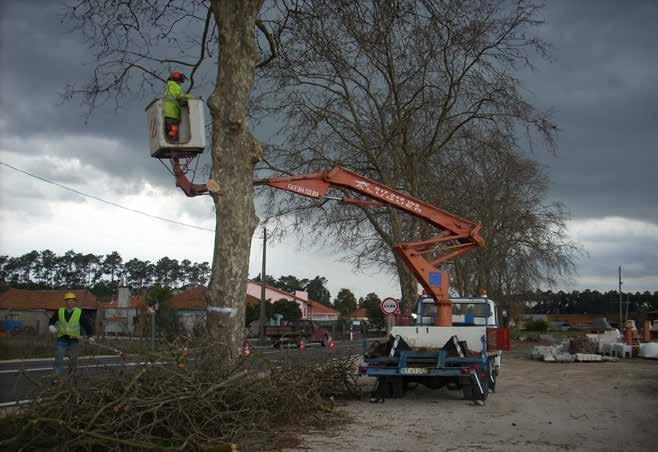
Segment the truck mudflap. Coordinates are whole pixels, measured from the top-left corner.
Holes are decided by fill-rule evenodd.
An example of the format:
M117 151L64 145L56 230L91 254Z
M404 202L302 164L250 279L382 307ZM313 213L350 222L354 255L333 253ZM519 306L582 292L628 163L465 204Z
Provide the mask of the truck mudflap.
M476 372L472 372L468 379L468 383L463 385L462 389L463 391L463 396L465 400L469 400L475 403L480 402L486 402L490 387L490 382L488 377L483 378Z

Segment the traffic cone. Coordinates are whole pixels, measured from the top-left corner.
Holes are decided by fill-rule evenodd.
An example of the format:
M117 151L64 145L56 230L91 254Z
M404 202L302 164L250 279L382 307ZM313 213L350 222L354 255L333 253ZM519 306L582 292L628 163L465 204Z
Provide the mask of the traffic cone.
M248 343L250 342L245 342L245 344L243 348L243 356L248 357L251 355L251 345Z
M300 340L299 345L299 349L301 350L305 349L305 345L304 340Z
M335 341L334 343L333 339L330 339L328 343L328 347L331 349L334 349L335 347Z

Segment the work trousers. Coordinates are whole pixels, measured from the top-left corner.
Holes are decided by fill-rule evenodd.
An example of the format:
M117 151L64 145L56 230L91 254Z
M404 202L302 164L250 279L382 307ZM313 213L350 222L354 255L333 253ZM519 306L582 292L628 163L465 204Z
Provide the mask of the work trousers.
M62 376L65 374L64 361L65 356L68 356L68 371L69 375L74 374L77 368L77 364L79 352L79 344L77 340L73 340L61 338L58 338L56 344L55 365L55 369L58 376Z

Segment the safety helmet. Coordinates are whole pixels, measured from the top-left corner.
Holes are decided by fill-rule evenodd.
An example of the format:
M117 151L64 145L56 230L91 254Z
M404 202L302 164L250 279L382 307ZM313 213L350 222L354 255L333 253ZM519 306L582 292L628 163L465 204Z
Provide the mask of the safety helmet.
M186 81L186 78L185 74L182 73L177 71L171 72L170 79L181 83Z
M77 298L75 294L76 293L70 292L66 292L64 296L64 300L68 300L73 299L71 300L76 300Z

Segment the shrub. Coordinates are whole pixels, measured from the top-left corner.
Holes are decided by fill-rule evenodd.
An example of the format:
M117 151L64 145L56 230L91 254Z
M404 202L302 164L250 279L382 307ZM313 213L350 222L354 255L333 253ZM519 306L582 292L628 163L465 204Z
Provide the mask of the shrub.
M530 320L526 321L525 329L528 331L546 332L548 329L548 322L544 320Z

